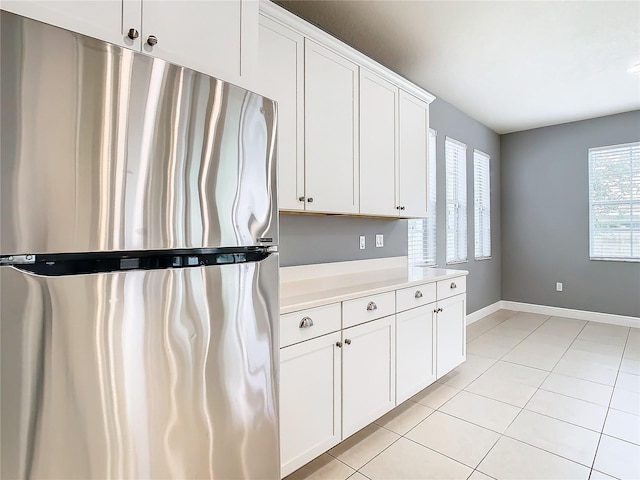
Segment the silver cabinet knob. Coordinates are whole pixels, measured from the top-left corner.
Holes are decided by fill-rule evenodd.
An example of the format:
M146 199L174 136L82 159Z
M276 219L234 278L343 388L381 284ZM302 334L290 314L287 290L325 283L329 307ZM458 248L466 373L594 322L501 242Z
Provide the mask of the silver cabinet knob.
M419 290L418 289L415 293L415 298L418 299L423 297L423 295L421 291Z
M397 206L396 209L399 210L401 209L401 206Z
M338 341L337 343L336 341L336 347L341 348L342 346L342 342Z
M132 28L130 29L129 30L127 35L127 37L133 40L138 38L139 37L139 33L136 29Z
M405 210L405 206L401 206L400 209L401 210Z
M345 344L350 345L351 343L351 339L345 339L344 342Z
M309 328L313 326L314 325L313 320L309 317L305 317L300 321L299 328Z
M150 35L147 40L147 44L150 46L155 46L158 42L158 40L156 36Z
M313 203L314 199L311 197L310 196L307 200L308 203Z
M433 312L435 313L439 313L443 311L443 309L441 308L437 308L436 310L435 308Z
M450 288L453 289L457 288L457 286L455 282L453 282L450 284Z
M375 302L369 302L366 308L368 312L369 311L377 310L378 307L377 306Z
M299 198L298 196L298 200L302 202L306 201L305 200L305 197L304 196L300 196Z

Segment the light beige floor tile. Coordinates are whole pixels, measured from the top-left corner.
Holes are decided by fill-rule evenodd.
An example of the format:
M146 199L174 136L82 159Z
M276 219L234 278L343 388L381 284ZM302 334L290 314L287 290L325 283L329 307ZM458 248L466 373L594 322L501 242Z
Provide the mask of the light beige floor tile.
M622 362L620 367L620 371L621 371L638 375L640 372L640 361L631 359L623 356Z
M436 479L440 480L449 479L465 479L472 473L472 469L425 447L402 437L379 455L372 460L361 469L361 473L373 480L421 480Z
M552 418L525 410L516 418L506 431L505 435L582 464L591 468L600 437L599 433Z
M406 401L374 422L377 424L384 427L400 435L404 435L410 430L434 412L434 409L411 401Z
M518 312L503 323L503 324L517 328L528 330L532 331L536 329L546 322L550 317L546 315L534 314L535 313Z
M497 360L471 354L467 354L467 360L461 365L437 381L455 388L461 389L465 387L487 370L490 366L494 364Z
M614 388L614 390L610 406L611 408L640 416L640 394L618 388Z
M612 368L596 363L562 358L553 369L552 372L610 386L614 385L617 374L617 369Z
M519 312L511 310L506 309L502 309L486 316L485 319L492 319L501 321L501 322L513 316Z
M480 464L478 470L500 480L519 480L550 479L559 480L564 479L569 480L588 479L590 471L587 467L510 438L503 436Z
M468 480L492 480L493 477L491 477L480 472L476 470L471 474L471 475Z
M466 391L501 401L520 408L524 407L537 390L537 387L533 387L526 385L505 380L484 374L465 388Z
M589 480L618 480L614 477L612 477L596 470L592 470L590 475Z
M533 387L538 387L542 384L549 374L549 372L539 369L503 361L498 361L487 370L483 375L484 376L505 380Z
M559 347L554 345L540 344L533 342L529 343L525 340L503 357L502 360L514 363L544 370L551 371L556 364L560 359L566 350L564 347Z
M594 469L620 479L636 479L640 478L640 446L607 436L603 434L598 449L594 465Z
M501 323L507 318L516 313L512 311L500 310L481 319L467 326L467 341L474 339Z
M515 338L496 335L489 332L482 335L467 344L467 352L473 354L483 356L489 358L499 359L519 343L520 340Z
M607 407L603 405L599 405L564 395L544 390L538 390L533 396L524 409L545 415L595 431L601 432L604 424L605 418L607 414Z
M410 439L471 467L476 467L499 438L500 434L448 415L436 412L405 435Z
M577 349L573 349L573 344L566 352L562 359L562 360L579 363L586 363L595 364L602 367L603 366L617 371L619 367L622 355L620 354L601 354ZM605 347L609 347L609 345L601 344ZM590 342L593 344L598 345L597 343Z
M535 332L547 335L567 337L572 338L576 338L587 322L582 320L572 319L564 317L551 317L542 325Z
M368 478L358 472L356 472L349 477L348 476L348 480L368 480Z
M604 428L603 433L610 436L640 445L640 417L632 414L613 409L609 409Z
M462 391L442 406L439 410L461 419L471 422L502 434L522 409L498 401L480 396L466 391Z
M509 338L513 338L514 340L521 341L530 335L532 331L524 328L519 328L511 324L505 325L506 321L491 329L488 333L499 336L503 336Z
M436 382L412 397L410 400L433 409L437 409L462 390L454 388L444 384Z
M617 325L600 324L591 322L586 325L577 338L581 340L620 346L624 346L629 332L629 327L615 326Z
M551 373L545 380L540 388L549 391L555 392L601 405L608 406L613 392L613 387L555 373Z
M570 349L583 351L596 354L614 357L620 360L624 351L624 345L612 345L601 343L576 339L571 345Z
M624 372L619 372L616 382L615 388L621 389L636 393L640 393L640 375L637 375Z
M627 345L624 352L623 358L630 360L636 361L636 362L640 361L640 347L633 346Z
M526 339L528 344L537 344L550 345L564 348L568 348L574 341L576 337L549 334L541 332L539 329L530 334Z
M399 438L399 435L375 424L371 424L345 440L330 450L329 454L335 457L347 465L357 470L381 452Z
M285 480L344 480L350 477L355 471L326 453L322 455L285 478Z

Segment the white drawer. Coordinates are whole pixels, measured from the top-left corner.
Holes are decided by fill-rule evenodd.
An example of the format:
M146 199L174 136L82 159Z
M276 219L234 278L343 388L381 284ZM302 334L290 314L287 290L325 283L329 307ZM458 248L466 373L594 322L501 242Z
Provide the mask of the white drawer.
M336 331L340 330L341 326L341 311L339 303L308 309L286 314L280 316L280 346L281 348Z
M437 299L439 300L453 296L459 294L466 292L466 276L462 276L458 277L455 277L447 280L437 281Z
M403 311L431 303L436 302L436 282L425 284L423 284L406 288L396 291L396 308L397 312Z
M343 302L343 328L347 328L356 325L372 320L394 314L395 312L395 292L390 292L364 297Z

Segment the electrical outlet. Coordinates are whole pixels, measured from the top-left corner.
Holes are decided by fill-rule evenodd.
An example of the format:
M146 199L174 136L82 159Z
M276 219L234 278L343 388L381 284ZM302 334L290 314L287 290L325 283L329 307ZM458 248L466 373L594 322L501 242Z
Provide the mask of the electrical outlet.
M562 292L563 290L563 283L561 282L557 282L556 285L556 291L558 292Z
M375 245L378 249L379 248L384 246L384 243L383 234L376 234L375 239Z
M364 234L359 237L359 248L361 249L365 249L366 247L366 243Z

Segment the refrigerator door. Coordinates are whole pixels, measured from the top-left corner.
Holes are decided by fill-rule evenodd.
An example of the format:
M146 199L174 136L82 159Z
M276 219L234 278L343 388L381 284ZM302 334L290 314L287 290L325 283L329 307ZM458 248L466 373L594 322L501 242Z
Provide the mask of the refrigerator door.
M44 253L278 245L275 144L276 109L273 101L209 76L142 54L2 11L1 16L1 59L0 254Z
M279 479L277 376L278 253L259 262L162 270L136 270L114 273L49 277L34 275L9 267L0 267L1 367L1 477L15 479L37 478L52 479Z

